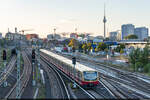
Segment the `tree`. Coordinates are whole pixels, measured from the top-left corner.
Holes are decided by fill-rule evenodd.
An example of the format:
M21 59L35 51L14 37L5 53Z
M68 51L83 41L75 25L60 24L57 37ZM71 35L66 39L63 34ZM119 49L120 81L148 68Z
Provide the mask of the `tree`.
M120 51L120 54L123 54L124 52L122 48Z
M92 48L92 44L91 43L87 43L87 49L89 53Z
M80 43L79 46L79 52L82 52L83 48L82 47L83 44Z
M82 45L82 47L84 51L84 53L87 53L87 44L86 43Z
M127 36L126 35L125 39L138 39L137 35L132 34Z
M148 64L144 66L144 72L150 72L150 63L148 63Z
M120 48L123 49L125 48L125 44L120 44Z
M120 46L119 44L115 50L116 52L120 52L122 48L122 51L125 47L125 44L120 44Z
M74 46L76 50L77 48L78 50L79 45L79 42L77 40L73 39L71 39L68 45L68 46L73 48Z
M140 50L140 48L138 48L132 51L129 55L129 61L132 65L134 68L140 68L138 67L143 68L148 67L146 65L148 64L149 60L150 53L149 48L148 46L145 46L143 50Z
M0 39L0 43L1 47L4 47L4 39Z
M105 51L107 54L108 52L108 48L105 48L104 52Z
M81 34L77 36L80 37L84 38L85 36L85 34Z
M104 51L107 47L107 46L104 42L100 42L98 45L98 47L97 47L99 51Z
M143 67L143 63L139 62L136 62L135 65L135 70L138 71L138 69Z

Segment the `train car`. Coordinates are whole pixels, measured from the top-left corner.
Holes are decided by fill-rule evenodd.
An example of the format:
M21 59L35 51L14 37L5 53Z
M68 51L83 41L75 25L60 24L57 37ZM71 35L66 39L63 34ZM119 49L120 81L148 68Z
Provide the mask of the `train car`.
M93 87L99 84L99 76L98 72L94 69L84 65L77 62L76 61L76 66L74 67L73 63L72 65L72 60L69 59L54 53L43 49L39 50L44 54L48 55L50 59L50 62L53 64L65 73L79 84L84 87ZM75 72L74 70L75 67Z

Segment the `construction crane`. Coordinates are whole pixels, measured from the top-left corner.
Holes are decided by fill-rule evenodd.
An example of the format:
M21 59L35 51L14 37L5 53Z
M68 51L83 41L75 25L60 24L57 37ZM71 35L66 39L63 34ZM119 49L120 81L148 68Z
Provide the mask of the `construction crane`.
M20 33L21 31L24 36L24 32L27 31L33 31L35 29L24 29L19 31Z

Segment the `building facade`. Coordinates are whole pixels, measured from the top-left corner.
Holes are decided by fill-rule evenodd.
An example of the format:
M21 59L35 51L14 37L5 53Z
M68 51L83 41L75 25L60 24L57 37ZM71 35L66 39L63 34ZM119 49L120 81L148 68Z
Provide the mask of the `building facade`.
M53 34L48 34L47 37L48 40L53 40Z
M117 40L118 32L119 31L113 31L115 32L110 32L109 35L110 40L112 41L116 41Z
M143 40L148 38L148 28L144 27L137 27L139 28L135 28L134 32L136 36L137 34L138 38L138 39Z
M27 40L31 40L33 38L38 38L38 34L26 34L26 38Z
M7 38L9 40L19 40L20 39L25 40L25 36L19 33L17 33L7 32L5 36L5 38Z
M121 38L122 40L127 36L131 34L134 34L134 25L132 24L125 24L121 26L122 34L121 33Z
M0 33L0 39L2 39L2 33Z

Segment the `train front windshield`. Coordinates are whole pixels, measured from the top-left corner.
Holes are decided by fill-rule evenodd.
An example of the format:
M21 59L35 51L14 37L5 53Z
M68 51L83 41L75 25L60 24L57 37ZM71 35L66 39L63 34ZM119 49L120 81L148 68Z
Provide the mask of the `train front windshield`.
M97 72L89 72L85 71L87 72L83 72L84 76L84 80L87 81L96 81L97 79Z

